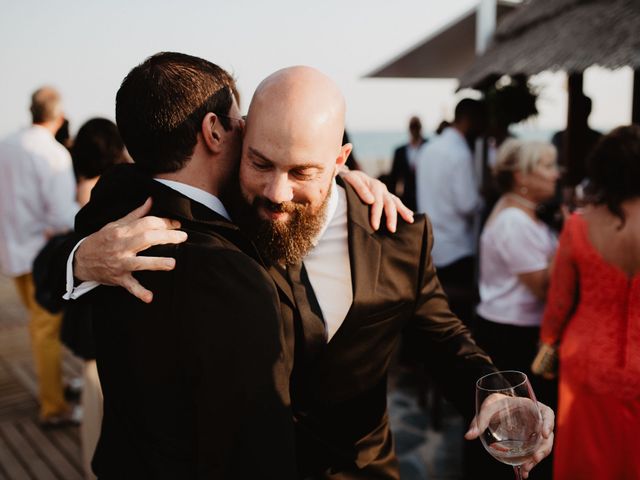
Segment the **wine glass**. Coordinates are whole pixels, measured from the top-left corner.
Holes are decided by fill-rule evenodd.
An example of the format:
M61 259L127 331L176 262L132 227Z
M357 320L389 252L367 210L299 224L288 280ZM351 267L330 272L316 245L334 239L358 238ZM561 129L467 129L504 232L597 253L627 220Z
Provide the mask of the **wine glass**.
M476 384L476 419L481 441L486 450L495 458L501 462L513 466L517 480L521 480L521 467L528 458L535 453L542 439L542 418L535 395L526 374L518 371L500 371L481 377Z

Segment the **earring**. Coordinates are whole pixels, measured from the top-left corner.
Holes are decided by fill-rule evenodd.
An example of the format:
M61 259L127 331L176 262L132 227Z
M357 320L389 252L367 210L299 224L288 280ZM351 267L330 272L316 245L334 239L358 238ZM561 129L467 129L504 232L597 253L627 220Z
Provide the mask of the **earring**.
M525 186L521 186L520 188L520 192L522 195L526 195L528 192L528 188Z

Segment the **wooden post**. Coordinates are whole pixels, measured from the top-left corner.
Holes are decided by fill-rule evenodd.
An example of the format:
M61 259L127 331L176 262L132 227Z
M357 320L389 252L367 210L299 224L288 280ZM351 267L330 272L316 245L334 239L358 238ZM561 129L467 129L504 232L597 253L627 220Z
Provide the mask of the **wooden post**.
M578 103L583 95L583 72L578 73L574 72L568 74L568 102L567 125L563 141L564 158L566 162L564 166L567 170L565 178L565 186L574 186L581 181L581 177L584 172L585 153L580 144L585 142L581 137L580 124L578 119L579 111Z
M632 116L632 123L640 125L640 70L635 70L634 73L633 87Z

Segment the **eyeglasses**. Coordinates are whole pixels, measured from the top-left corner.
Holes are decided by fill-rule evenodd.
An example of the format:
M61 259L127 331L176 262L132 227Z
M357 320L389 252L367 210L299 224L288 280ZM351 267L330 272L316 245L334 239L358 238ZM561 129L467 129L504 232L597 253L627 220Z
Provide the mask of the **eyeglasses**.
M244 125L245 122L246 124L246 120L247 116L245 115L241 117L234 117L226 115L220 114L215 114L219 117L227 118L228 119L232 120L236 120L240 122Z

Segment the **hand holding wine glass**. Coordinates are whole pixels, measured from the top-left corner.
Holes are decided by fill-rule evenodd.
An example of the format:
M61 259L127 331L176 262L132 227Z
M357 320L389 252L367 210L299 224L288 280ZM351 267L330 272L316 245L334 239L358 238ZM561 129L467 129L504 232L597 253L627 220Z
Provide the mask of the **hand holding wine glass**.
M551 452L553 441L554 414L550 408L536 401L535 395L525 374L521 372L511 371L491 373L477 381L476 389L476 414L465 437L470 440L479 437L487 450L493 457L502 462L514 466L517 479L527 478L530 470Z

